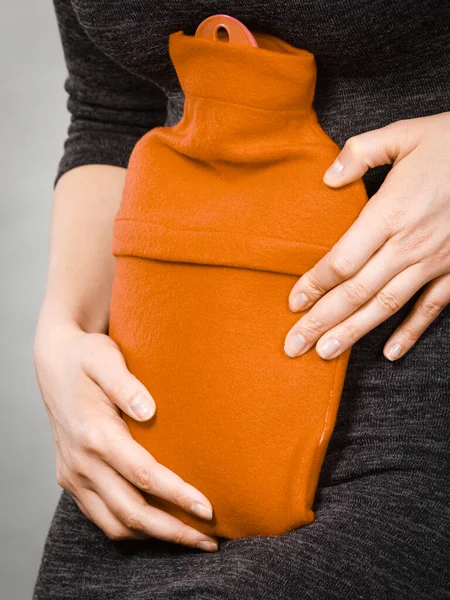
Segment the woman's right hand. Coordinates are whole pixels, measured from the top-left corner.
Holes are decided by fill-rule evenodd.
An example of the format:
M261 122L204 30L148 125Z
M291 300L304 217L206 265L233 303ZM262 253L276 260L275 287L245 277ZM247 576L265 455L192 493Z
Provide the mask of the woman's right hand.
M113 540L152 537L210 551L217 551L217 541L208 535L201 533L165 512L148 504L140 490L167 500L198 516L207 519L212 518L212 507L206 497L156 460L133 439L125 422L120 415L119 409L138 421L148 421L155 411L155 403L146 388L128 370L124 359L117 345L106 335L98 333L86 333L73 323L55 323L53 318L41 317L36 333L34 349L35 363L39 384L52 427L58 483L71 494L81 511Z

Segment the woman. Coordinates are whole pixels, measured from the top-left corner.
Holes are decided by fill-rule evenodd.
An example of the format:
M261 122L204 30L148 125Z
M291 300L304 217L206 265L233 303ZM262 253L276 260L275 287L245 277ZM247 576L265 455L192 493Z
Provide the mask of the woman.
M230 2L152 3L54 0L69 72L67 87L72 120L56 182L48 286L36 333L35 354L39 382L52 424L59 483L64 489L47 541L34 599L61 598L445 598L450 594L450 578L447 567L450 536L449 481L450 369L448 351L450 336L450 94L450 7L436 0L420 3L348 2ZM150 419L157 407L149 391L128 371L117 346L106 336L113 264L110 249L112 222L120 202L126 165L135 142L151 127L178 122L184 100L167 53L167 35L180 29L191 34L202 19L219 12L231 14L251 28L260 28L314 53L319 64L315 107L324 130L344 149L324 176L326 184L337 188L363 176L370 199L359 218L328 255L296 283L288 300L293 311L309 309L286 336L286 353L294 358L314 346L324 359L335 357L354 343L338 420L318 485L315 523L280 536L218 541L147 505L140 490L166 499L207 520L213 508L205 496L155 460L132 439L117 409L142 422Z

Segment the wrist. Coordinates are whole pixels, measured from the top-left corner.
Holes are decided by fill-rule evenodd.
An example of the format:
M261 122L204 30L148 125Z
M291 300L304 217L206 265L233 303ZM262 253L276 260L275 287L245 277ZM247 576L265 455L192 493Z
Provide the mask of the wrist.
M35 363L37 367L45 365L49 360L52 361L65 354L69 347L76 339L90 333L106 333L106 326L100 322L94 323L93 318L83 317L83 310L76 311L70 308L64 303L60 303L46 298L42 305L37 324L35 333L33 349Z
M41 341L47 345L49 342L57 339L66 338L86 333L79 321L72 312L53 304L44 301L41 308L38 319L35 334L35 344Z
M98 302L93 303L86 300L76 299L75 295L71 298L52 295L47 293L42 304L38 321L38 327L45 329L50 329L61 328L66 331L77 331L85 333L106 333L108 328L109 316L109 298L106 306L102 306L107 302L98 303Z

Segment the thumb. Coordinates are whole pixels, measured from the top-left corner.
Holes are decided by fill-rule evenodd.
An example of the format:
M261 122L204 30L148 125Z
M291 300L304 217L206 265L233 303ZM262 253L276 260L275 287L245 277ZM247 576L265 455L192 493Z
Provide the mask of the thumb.
M382 128L374 130L349 138L336 159L324 174L323 181L331 187L340 187L361 178L369 168L394 163L411 151L410 145L412 144L409 133L410 125L404 121L399 121Z
M89 334L89 344L92 344L83 356L82 366L85 373L89 378L99 385L112 402L133 419L140 421L147 421L154 415L156 408L154 400L146 388L128 369L124 358L118 346L109 336L101 334Z

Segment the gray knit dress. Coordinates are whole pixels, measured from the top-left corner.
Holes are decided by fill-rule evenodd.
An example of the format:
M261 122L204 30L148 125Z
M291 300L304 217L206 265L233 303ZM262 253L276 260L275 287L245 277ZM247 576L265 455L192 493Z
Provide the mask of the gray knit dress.
M278 537L259 537L222 541L219 552L210 554L158 540L113 542L83 516L69 495L63 492L48 535L33 600L157 600L161 599L243 600L344 600L438 600L450 597L450 308L445 310L408 355L392 364L381 355L384 342L412 307L415 297L404 308L357 343L352 352L338 419L322 471L316 498L316 522ZM54 0L69 73L66 85L72 119L57 177L74 167L95 162L126 167L133 145L151 127L176 123L183 112L183 96L167 51L168 34L181 29L190 34L203 19L215 13L231 14L251 28L263 30L315 54L318 67L315 107L322 127L340 146L351 136L398 120L450 111L450 2L443 0L213 0ZM377 191L388 170L380 167L367 173L365 182L369 196Z

